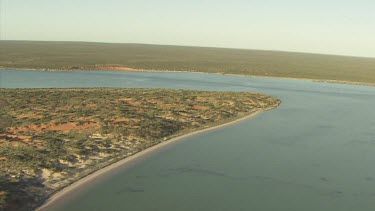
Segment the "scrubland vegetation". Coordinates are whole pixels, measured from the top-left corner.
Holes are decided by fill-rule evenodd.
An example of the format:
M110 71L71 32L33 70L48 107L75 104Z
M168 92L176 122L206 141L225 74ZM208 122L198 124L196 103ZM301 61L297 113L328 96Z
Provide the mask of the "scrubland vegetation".
M82 42L54 42L8 41L0 41L0 68L14 68L58 70L83 70L87 69L108 70L146 70L169 71L185 71L262 76L279 77L304 78L323 80L337 80L375 84L375 58L367 58L287 52L252 50L197 47L129 44L88 43Z
M237 92L213 92L191 91L159 89L0 89L0 209L13 210L34 208L54 192L103 167L159 143L179 135L217 124L230 121L256 111L271 109L279 105L280 101L274 98L260 94Z

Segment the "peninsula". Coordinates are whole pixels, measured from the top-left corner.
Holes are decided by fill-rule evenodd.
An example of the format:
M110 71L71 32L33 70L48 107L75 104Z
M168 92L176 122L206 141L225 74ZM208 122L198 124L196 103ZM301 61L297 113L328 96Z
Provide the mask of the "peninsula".
M29 210L37 207L49 197L63 188L100 169L172 138L214 126L230 122L260 111L272 109L279 105L280 101L276 98L255 93L241 92L218 92L157 89L114 89L95 88L91 89L0 89L0 206L6 210Z

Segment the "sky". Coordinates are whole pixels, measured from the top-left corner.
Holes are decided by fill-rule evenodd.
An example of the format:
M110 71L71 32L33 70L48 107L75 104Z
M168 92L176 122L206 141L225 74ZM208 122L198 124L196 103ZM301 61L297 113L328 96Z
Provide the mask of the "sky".
M2 0L1 14L1 38L9 40L33 40L84 41L122 43L139 43L236 48L289 51L371 57L375 57L375 0L369 0L198 0L30 0Z

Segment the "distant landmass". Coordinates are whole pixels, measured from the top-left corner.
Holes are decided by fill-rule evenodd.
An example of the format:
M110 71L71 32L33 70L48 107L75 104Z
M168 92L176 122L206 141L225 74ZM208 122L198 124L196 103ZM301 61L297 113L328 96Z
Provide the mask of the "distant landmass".
M197 47L136 44L122 44L75 42L54 42L32 41L0 41L0 68L18 69L71 70L105 70L138 71L150 70L157 71L186 71L229 74L235 74L259 76L300 78L355 82L375 84L375 58L367 58L329 55L302 53L255 50Z

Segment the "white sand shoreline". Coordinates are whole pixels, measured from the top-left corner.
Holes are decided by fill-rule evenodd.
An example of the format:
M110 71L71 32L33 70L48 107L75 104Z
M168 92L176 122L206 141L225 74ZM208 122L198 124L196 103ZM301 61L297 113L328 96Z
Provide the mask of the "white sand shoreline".
M48 208L56 202L62 199L70 193L76 191L81 187L93 181L100 176L102 176L120 167L124 166L128 164L132 161L134 161L151 153L158 149L160 149L168 145L182 140L186 138L206 132L225 127L244 121L248 120L258 115L264 111L262 110L256 111L238 119L222 124L215 126L210 127L199 130L176 137L163 142L148 148L135 154L109 165L90 174L64 188L53 195L48 199L39 207L35 211L42 211Z

